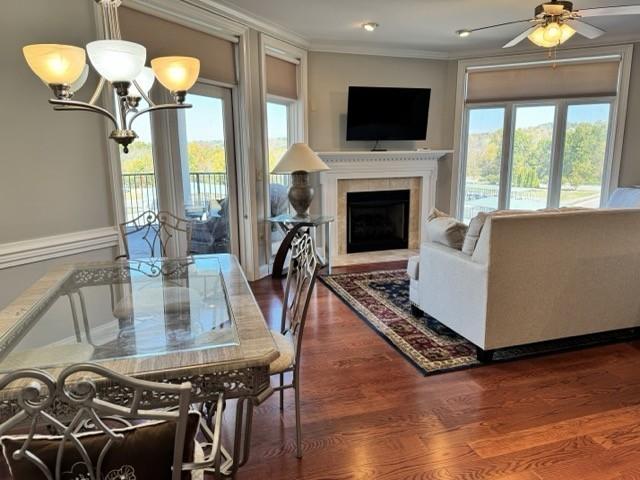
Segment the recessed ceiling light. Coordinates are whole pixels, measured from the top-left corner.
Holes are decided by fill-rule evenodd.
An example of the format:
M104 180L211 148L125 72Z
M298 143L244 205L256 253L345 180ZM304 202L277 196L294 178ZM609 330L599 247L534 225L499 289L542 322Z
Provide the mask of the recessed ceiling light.
M472 31L467 29L463 29L461 30L457 30L456 33L459 37L464 38L470 36L472 32L470 32Z
M365 30L369 32L373 32L379 25L379 24L374 22L370 22L362 25L362 26Z

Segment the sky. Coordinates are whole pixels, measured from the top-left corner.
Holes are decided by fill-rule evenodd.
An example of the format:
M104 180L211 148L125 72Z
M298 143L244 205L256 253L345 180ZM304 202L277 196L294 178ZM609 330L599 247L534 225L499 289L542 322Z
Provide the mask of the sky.
M186 101L194 106L185 110L188 141L222 141L224 137L223 116L223 102L219 98L188 94ZM267 103L268 131L270 138L287 138L287 107L281 104ZM151 143L150 116L145 115L138 118L134 124L134 129L142 141ZM140 109L148 107L142 99Z
M501 108L488 108L486 109L475 109L470 112L470 133L474 134L494 131L503 128L504 110ZM608 121L610 104L593 104L591 105L570 105L567 119L568 123ZM518 128L525 128L553 122L554 118L554 108L549 106L537 106L533 107L518 107L516 120Z

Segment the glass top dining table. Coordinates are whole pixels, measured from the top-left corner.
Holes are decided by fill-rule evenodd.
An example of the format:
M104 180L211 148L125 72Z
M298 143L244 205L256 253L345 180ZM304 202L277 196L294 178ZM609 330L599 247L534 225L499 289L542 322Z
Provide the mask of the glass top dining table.
M194 258L170 259L147 259L103 265L75 265L38 308L27 311L0 339L0 372L8 372L20 368L46 368L87 361L96 362L165 354L173 352L235 345L239 343L233 313L230 307L219 259L213 255Z
M0 375L20 368L61 369L72 364L86 362L99 363L120 373L153 380L165 380L169 377L193 382L195 377L254 369L259 369L268 382L268 365L278 354L267 326L235 256L223 254L169 259L152 258L148 259L68 265L50 272L8 307L0 312ZM259 389L259 385L251 385L246 391Z

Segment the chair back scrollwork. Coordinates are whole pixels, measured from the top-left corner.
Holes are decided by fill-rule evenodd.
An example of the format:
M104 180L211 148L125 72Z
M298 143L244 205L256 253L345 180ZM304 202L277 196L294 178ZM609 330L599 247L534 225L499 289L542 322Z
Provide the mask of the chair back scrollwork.
M178 217L168 212L164 211L157 212L151 211L146 211L134 219L119 225L120 233L125 250L124 257L129 258L131 253L128 239L133 236L140 236L149 251L148 257L166 257L170 255L170 245L176 245L178 235L182 234L186 236L187 247L185 252L181 254L176 250L173 253L178 256L183 256L188 255L191 251L192 224L189 220Z
M293 336L295 352L295 367L299 365L302 337L311 295L312 295L320 266L313 239L309 233L304 233L292 242L292 247L285 289L281 323L281 333L285 335L289 334Z
M14 460L28 460L41 471L47 480L62 479L62 467L66 448L71 444L79 456L89 479L98 480L103 478L102 466L107 453L123 436L113 424L130 425L129 420L162 420L176 423L172 479L179 480L181 473L191 389L191 384L187 382L179 385L154 383L123 376L98 365L86 363L74 365L63 370L56 381L48 372L32 369L19 370L6 375L0 382L0 393L13 395L16 400L16 413L0 425L0 437L5 435L26 424L26 433L12 437L22 442L19 449L9 453ZM58 443L54 467L45 463L31 447L44 429L54 433ZM89 430L103 433L107 439L97 458L91 458L82 442L82 433ZM159 405L171 405L175 407L169 410L159 407Z

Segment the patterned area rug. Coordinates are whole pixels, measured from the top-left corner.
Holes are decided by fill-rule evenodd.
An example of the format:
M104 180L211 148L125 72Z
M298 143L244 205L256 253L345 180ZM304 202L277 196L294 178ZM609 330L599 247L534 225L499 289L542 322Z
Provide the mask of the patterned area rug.
M382 336L426 375L473 367L481 365L476 359L476 351L475 346L430 316L418 318L412 315L409 297L409 280L405 270L386 270L360 273L337 274L320 277L325 284L364 319ZM589 335L499 350L495 352L494 361L504 361L517 359L529 356L634 339L633 332L628 330Z

